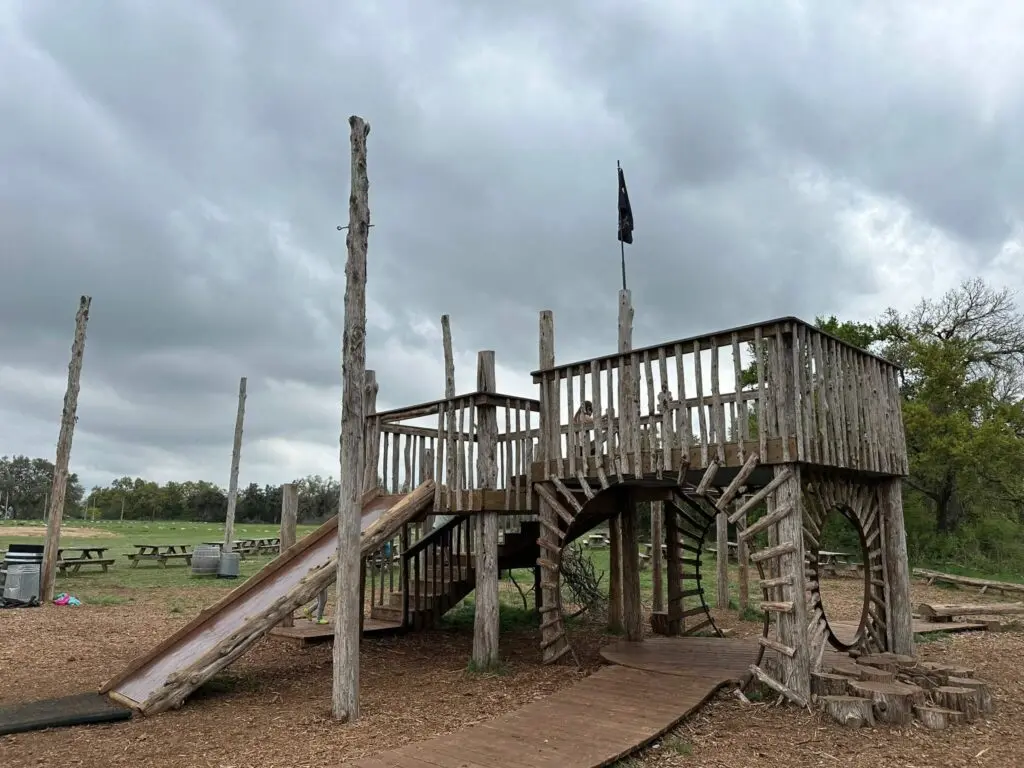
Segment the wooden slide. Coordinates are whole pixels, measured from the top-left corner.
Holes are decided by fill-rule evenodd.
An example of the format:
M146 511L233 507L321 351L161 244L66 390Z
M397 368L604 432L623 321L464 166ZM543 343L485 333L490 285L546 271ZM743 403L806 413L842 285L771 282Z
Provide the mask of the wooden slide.
M147 653L136 658L118 675L104 683L100 690L113 700L144 714L153 714L181 705L192 692L243 653L283 619L308 602L333 581L336 572L337 518L332 519L285 551L259 572ZM422 514L434 500L434 482L427 481L408 494L385 495L373 491L363 497L361 554L366 555L378 548L407 522Z

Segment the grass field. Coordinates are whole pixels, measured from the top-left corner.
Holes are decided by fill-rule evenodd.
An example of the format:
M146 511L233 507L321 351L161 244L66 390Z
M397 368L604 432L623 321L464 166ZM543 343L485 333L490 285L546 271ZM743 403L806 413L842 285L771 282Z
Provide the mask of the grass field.
M116 559L106 574L95 567L84 568L77 573L57 576L56 591L66 591L86 602L102 604L128 600L131 591L160 588L228 589L238 586L239 580L192 577L191 571L182 560L172 561L164 568L155 563L143 562L133 569L126 555L135 553L135 544L196 544L223 539L223 525L172 521L153 521L96 522L70 521L61 540L61 547L89 546L108 547L105 557ZM42 544L44 523L40 521L0 522L0 551L5 551L9 543ZM236 538L267 537L279 535L279 527L272 525L243 525L236 525ZM240 577L247 578L270 562L272 555L255 557L251 556L240 563ZM298 526L298 537L303 537L313 530L315 526Z
M166 568L145 561L133 569L126 555L134 553L136 544L198 544L223 538L223 525L182 521L67 521L61 540L62 547L87 546L108 547L105 557L116 559L106 574L93 567L57 577L57 591L67 591L87 603L97 605L131 602L139 592L165 588L173 592L168 598L177 606L181 589L196 590L197 601L208 601L201 595L208 590L224 590L236 587L240 580L193 577L183 561L171 561ZM524 607L523 591L527 608L532 609L533 572L529 569L518 569L510 573L504 571L500 590L502 606L511 612ZM45 526L42 521L0 521L0 553L11 543L43 543ZM593 549L588 553L601 580L600 587L606 596L608 588L609 554L608 549ZM236 525L236 538L277 536L280 532L277 525ZM713 602L716 591L715 559L713 555L705 557L702 584L709 602ZM271 554L244 559L240 566L241 579L248 578L272 560ZM640 573L643 602L649 608L652 601L653 575L649 567ZM449 618L456 623L472 615L473 600L471 595ZM730 577L731 604L738 606L738 576L734 565ZM314 530L315 526L298 526L299 539ZM756 607L757 590L751 590L751 598Z

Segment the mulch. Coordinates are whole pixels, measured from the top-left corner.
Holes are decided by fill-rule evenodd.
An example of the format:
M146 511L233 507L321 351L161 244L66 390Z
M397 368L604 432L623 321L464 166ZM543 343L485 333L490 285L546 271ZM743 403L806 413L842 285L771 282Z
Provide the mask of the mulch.
M613 638L595 628L574 628L572 636L582 670L569 665L541 666L535 629L502 635L502 648L506 662L501 674L478 676L465 672L472 645L471 629L439 631L365 641L361 667L361 719L354 725L337 725L330 716L331 650L325 646L299 650L268 637L191 698L181 710L119 724L89 726L0 737L0 766L172 766L260 768L336 765L487 720L568 686L602 665L597 649ZM1024 635L1013 633L973 633L919 646L922 657L965 664L993 685L997 711L985 721L936 734L920 728L849 731L806 712L758 703L744 704L722 695L632 763L647 766L761 766L785 757L787 768L827 765L904 767L979 765L1004 766L1024 765L1017 745L1024 743L1024 685L1017 661L1024 656ZM0 612L0 704L93 691L133 657L181 626L203 604L219 597L192 590L132 590L132 605L41 608ZM852 618L859 609L857 580L835 579L827 593L829 615ZM978 602L976 595L915 585L914 602ZM733 612L718 613L719 624L740 636L758 634L760 624L739 621Z

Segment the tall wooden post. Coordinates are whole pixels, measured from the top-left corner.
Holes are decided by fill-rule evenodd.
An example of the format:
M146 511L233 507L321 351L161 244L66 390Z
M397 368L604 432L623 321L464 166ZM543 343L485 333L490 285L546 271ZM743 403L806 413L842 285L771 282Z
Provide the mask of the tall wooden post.
M720 609L728 609L730 594L729 595L728 546L728 523L727 512L723 510L716 515L716 536L717 556L716 560L717 572L716 599L716 607Z
M609 585L609 629L615 633L623 630L622 533L622 515L629 513L624 509L609 520L609 552L610 562ZM621 445L629 446L630 435L629 422L631 404L627 400L631 400L629 383L633 374L628 366L624 366L619 370L618 397L619 440ZM623 290L619 292L618 307L618 351L622 353L632 351L632 326L633 312L631 304L631 293L627 290Z
M619 513L618 553L611 551L613 585L618 581L617 601L610 595L611 604L620 603L622 629L629 640L641 640L643 634L640 587L638 522L636 503L630 496L627 503ZM628 364L620 370L619 396L620 435L627 436L627 451L634 453L634 464L638 463L640 446L633 443L634 423L639 414L637 408L635 379L637 372ZM632 351L633 311L630 292L622 289L619 293L618 341L619 353ZM612 519L611 549L615 550L615 518ZM616 561L618 561L618 580L614 578ZM610 605L609 615L612 620L613 613Z
M540 385L540 423L539 458L544 467L544 477L548 476L556 443L560 438L560 403L553 382L545 378ZM560 552L561 542L557 533L561 523L554 509L543 497L539 497L540 537L543 552ZM555 367L555 351L553 313L549 310L542 310L539 316L539 370L549 370ZM542 614L541 630L544 643L543 658L545 663L552 662L566 653L567 643L563 633L555 634L559 621L550 621ZM554 611L560 604L558 570L552 569L548 571L555 579L545 579L543 570L539 580L541 590L541 604L544 611Z
M297 539L298 489L295 483L282 484L280 531L280 553L283 554L287 549L295 544ZM282 622L282 626L293 626L293 617L289 614Z
M57 445L53 479L49 496L49 510L40 584L40 599L43 604L52 602L63 511L65 501L74 428L77 418L77 407L91 297L81 296L76 318L75 332L68 371L68 382L65 395L61 423Z
M474 667L479 671L496 665L499 657L498 512L487 510L476 515L475 570L476 575L474 637L472 658ZM496 489L498 472L496 456L498 432L497 413L495 405L477 405L478 462L477 473L482 489ZM493 351L478 352L477 392L496 392L495 356Z
M435 498L440 501L452 498L451 491L454 487L456 471L456 437L457 429L456 412L449 404L445 411L445 441L439 447L445 459L443 483L447 484L449 491L448 495L443 494L441 489L442 479L438 478L438 485ZM441 318L442 338L445 372L445 399L455 398L454 362L449 314L443 314ZM428 534L439 524L439 516L430 514L424 523L423 536Z
M234 527L237 499L239 469L243 430L247 380L245 376L240 379L230 473L225 524L224 543L221 551L228 552L232 551L234 542Z
M333 658L332 712L336 719L349 722L357 721L359 714L359 660L361 601L361 556L360 543L363 466L365 361L367 256L370 215L368 203L367 142L370 126L360 117L352 115L349 119L351 150L351 187L349 203L349 224L346 240L347 250L342 369L343 381L340 450L340 493L336 574L336 601Z
M883 545L885 556L886 578L889 585L887 627L891 634L891 651L898 654L915 655L915 649L912 622L912 608L910 588L910 577L902 499L902 480L898 478L884 480L878 487L880 507L883 523Z

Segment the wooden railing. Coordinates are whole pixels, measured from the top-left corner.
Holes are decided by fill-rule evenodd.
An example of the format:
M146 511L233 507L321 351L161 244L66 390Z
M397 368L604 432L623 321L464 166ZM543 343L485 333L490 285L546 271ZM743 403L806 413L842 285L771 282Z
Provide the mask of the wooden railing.
M571 477L592 472L599 457L610 462L604 469L638 476L676 469L684 460L694 467L741 463L756 449L763 463L806 462L892 475L906 474L907 464L895 365L847 344L793 317L559 366L532 374L540 387L541 440L538 458L544 471Z
M390 493L404 493L429 477L437 481L434 512L505 511L530 510L530 490L527 480L539 436L536 400L510 396L477 392L369 416L367 433L370 437L366 461L377 468L378 482ZM478 436L479 413L482 408L493 408L497 414L498 432L494 459L498 470L497 487L484 494L480 489L480 444ZM413 419L435 421L433 427L403 423Z
M473 542L471 516L459 516L448 521L430 535L410 547L403 553L402 577L403 611L406 626L417 629L427 626L455 605L462 597L462 588L471 577Z

